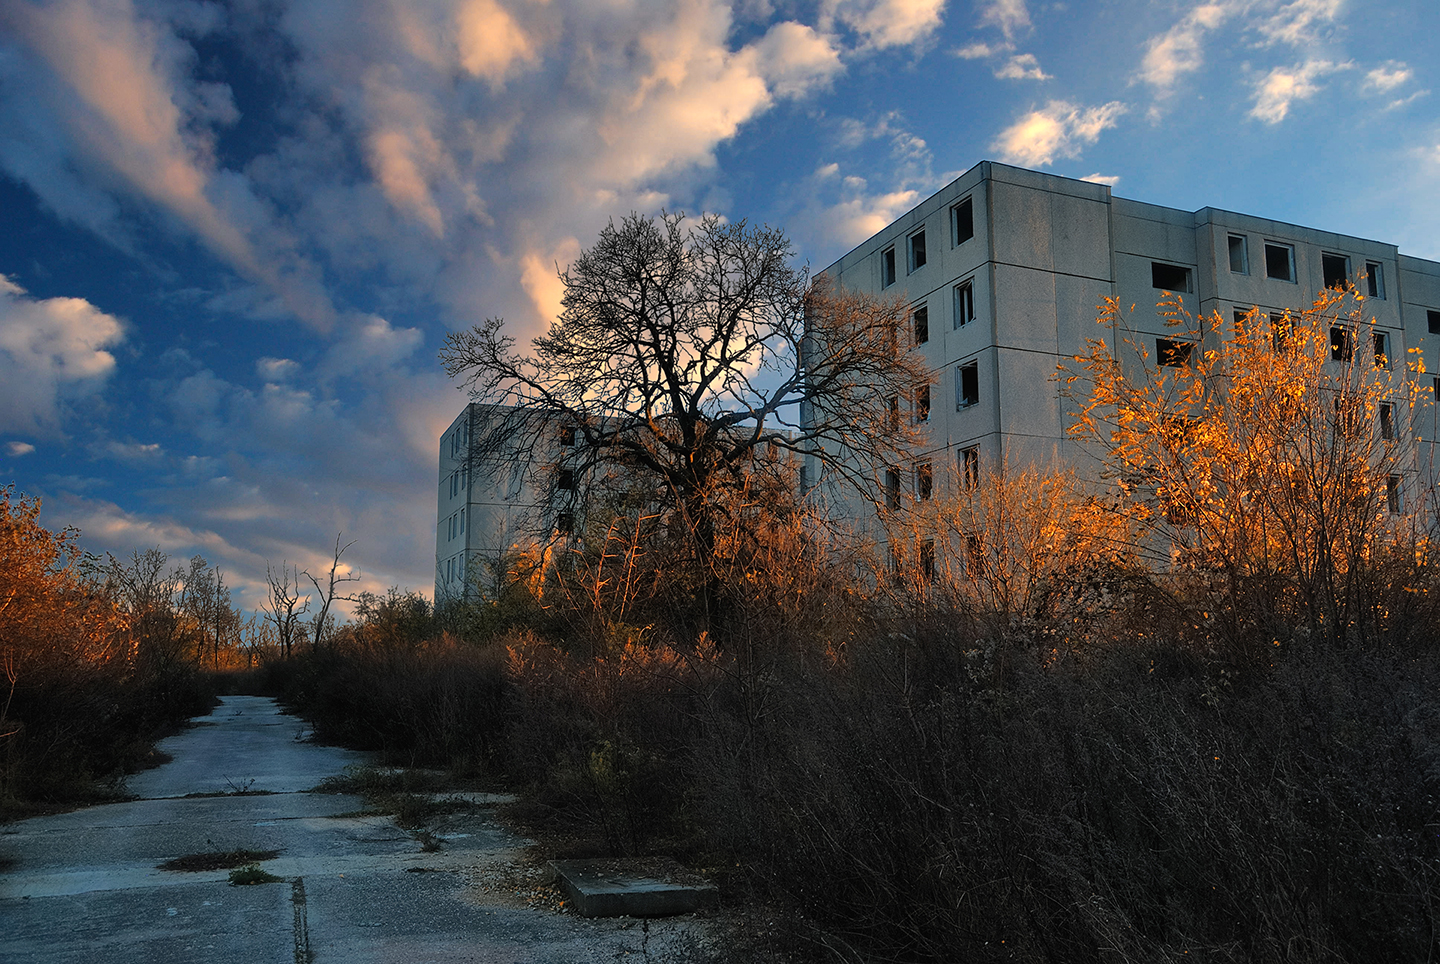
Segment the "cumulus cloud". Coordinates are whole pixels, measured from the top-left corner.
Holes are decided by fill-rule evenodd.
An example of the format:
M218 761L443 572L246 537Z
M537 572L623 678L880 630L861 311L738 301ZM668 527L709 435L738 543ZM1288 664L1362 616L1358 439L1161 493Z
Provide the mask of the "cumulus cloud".
M1122 103L1113 101L1096 107L1085 107L1061 100L1052 100L1042 109L1031 111L1006 128L991 145L1004 161L1028 167L1048 166L1057 157L1074 158L1079 156L1084 145L1095 143L1104 129L1115 126L1128 108Z
M1268 124L1277 124L1285 118L1294 102L1309 99L1321 90L1320 79L1337 71L1347 69L1350 64L1338 64L1321 60L1314 60L1290 67L1278 67L1271 70L1255 84L1254 105L1248 115Z
M1258 24L1259 33L1270 43L1283 43L1298 47L1314 46L1322 41L1325 28L1337 20L1346 0L1293 0L1293 2L1282 5L1275 13Z
M1031 26L1031 19L1025 0L989 0L978 5L979 25L999 28L1008 41L1013 39L1017 34Z
M915 43L927 37L940 26L945 0L826 0L827 13L857 32L872 46L881 48Z
M774 25L755 46L758 70L779 97L798 97L826 84L843 70L839 52L829 40L807 25L789 21Z
M1234 2L1203 3L1193 9L1167 31L1149 39L1138 77L1162 94L1169 93L1183 75L1196 71L1203 63L1203 44L1206 34L1222 25L1229 18L1241 10L1242 4Z
M52 436L60 430L65 403L95 392L115 367L115 357L107 350L125 340L122 322L81 298L60 297L35 300L23 288L0 273L0 431Z
M33 444L20 441L9 441L6 446L6 450L9 455L13 457L19 457L33 453L36 447Z
M1094 183L1102 184L1113 188L1118 184L1121 179L1119 175L1106 175L1098 173L1093 173L1082 178L1081 180Z
M1021 54L1012 57L1000 68L995 71L995 77L1002 79L1022 79L1041 80L1050 79L1051 75L1045 74L1041 68L1037 58L1032 54Z
M956 56L965 59L983 59L1003 53L1013 49L1013 45L1007 44L991 45L978 41L952 51Z

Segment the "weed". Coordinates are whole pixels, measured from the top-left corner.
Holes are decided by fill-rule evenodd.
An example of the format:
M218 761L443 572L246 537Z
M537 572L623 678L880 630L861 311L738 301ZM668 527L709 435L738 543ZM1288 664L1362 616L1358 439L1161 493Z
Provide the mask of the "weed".
M245 865L272 859L279 855L280 850L258 851L241 849L227 852L212 851L192 854L172 859L158 865L158 869L170 871L192 872L209 871L241 867Z
M280 882L284 879L266 872L258 863L248 863L231 870L229 877L231 886L244 886L268 883Z

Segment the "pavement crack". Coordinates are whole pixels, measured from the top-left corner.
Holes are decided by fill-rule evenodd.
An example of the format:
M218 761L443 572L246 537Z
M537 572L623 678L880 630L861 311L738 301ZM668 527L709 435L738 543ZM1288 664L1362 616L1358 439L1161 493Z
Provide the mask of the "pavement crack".
M307 903L304 885L302 877L296 877L292 885L292 903L294 911L294 956L295 964L311 964L314 958L310 945L308 930Z

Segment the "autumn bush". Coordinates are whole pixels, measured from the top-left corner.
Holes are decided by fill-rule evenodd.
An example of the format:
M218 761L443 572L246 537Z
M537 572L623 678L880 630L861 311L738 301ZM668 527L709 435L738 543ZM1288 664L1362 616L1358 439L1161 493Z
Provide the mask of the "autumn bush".
M0 716L0 810L20 813L33 806L88 799L118 790L125 773L146 761L154 737L188 717L208 712L214 693L191 659L180 656L152 619L148 623L78 545L76 530L51 531L39 523L40 502L0 488L0 667L4 671Z

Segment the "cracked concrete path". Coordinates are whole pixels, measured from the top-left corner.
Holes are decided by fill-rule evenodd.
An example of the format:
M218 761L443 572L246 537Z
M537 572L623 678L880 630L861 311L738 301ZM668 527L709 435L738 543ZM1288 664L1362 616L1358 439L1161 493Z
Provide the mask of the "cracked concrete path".
M486 806L501 798L480 796L478 809L451 816L436 831L442 850L426 853L417 839L386 818L360 815L359 797L305 793L323 779L368 760L363 754L309 743L307 727L264 697L226 697L210 716L160 745L174 761L133 778L128 786L140 799L0 826L0 959L9 964L228 962L295 964L306 962L470 962L559 964L624 960L709 962L718 958L701 920L687 917L644 923L628 919L590 920L531 906L524 897L536 878L521 856L526 844L491 820ZM281 851L263 866L281 882L231 887L228 871L184 872L158 870L157 864L187 854L241 850Z

